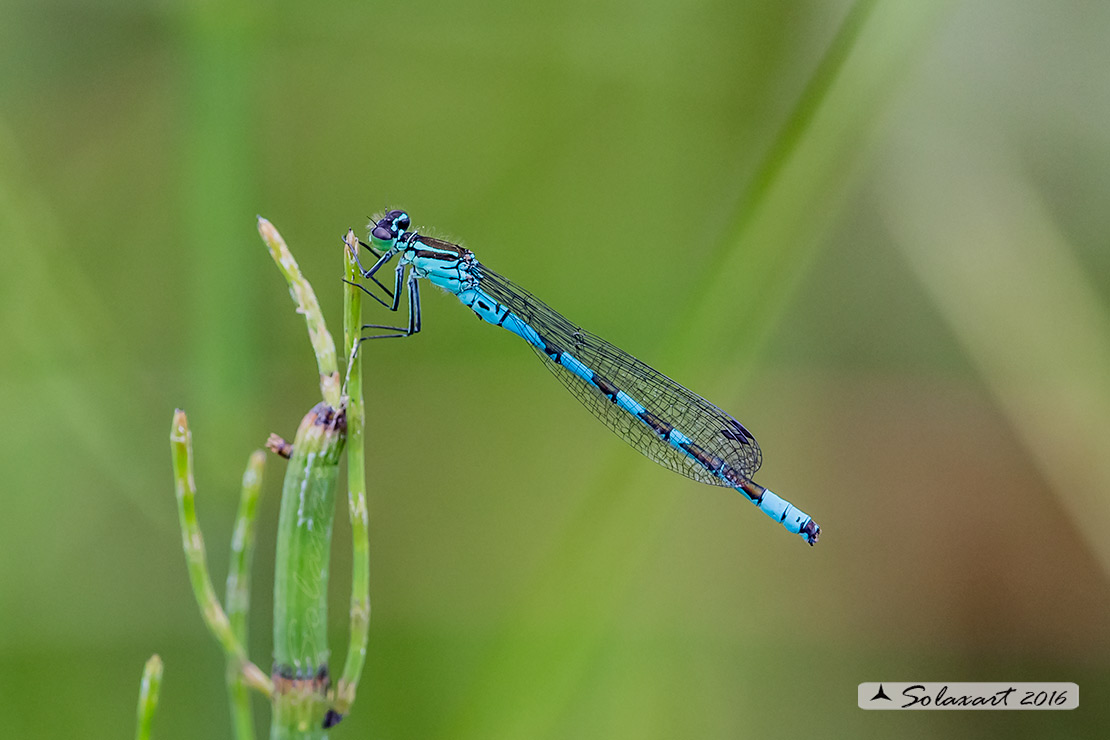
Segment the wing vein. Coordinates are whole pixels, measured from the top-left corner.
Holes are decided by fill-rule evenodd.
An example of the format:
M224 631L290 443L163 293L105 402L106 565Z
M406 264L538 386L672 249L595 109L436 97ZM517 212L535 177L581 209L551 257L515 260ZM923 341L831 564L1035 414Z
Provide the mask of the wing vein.
M762 463L761 451L753 436L734 418L705 399L596 335L581 328L516 284L476 262L472 268L481 289L528 324L547 342L571 354L596 374L643 406L653 417L674 427L711 458L718 458L749 480ZM733 486L704 465L675 447L643 420L625 410L597 387L553 360L540 349L532 347L546 366L580 402L608 427L638 451L659 464L692 479L714 485Z

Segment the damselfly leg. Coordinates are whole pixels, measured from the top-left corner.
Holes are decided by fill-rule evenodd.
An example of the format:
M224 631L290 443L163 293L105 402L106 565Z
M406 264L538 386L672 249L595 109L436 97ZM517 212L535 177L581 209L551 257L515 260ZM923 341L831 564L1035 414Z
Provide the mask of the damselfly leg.
M360 240L359 245L366 248L378 259L370 269L363 268L356 252L354 256L357 267L363 278L372 280L376 284L388 295L392 303L388 303L363 285L345 280L344 282L354 285L383 305L391 310L396 311L398 307L401 282L403 278L399 268L397 276L395 289L392 291L376 278L375 273L393 258L394 253L390 251L380 252L364 242Z
M356 253L355 258L356 264L364 277L368 277L387 293L391 299L395 297L395 292L391 290L384 285L374 276L375 268L373 268L369 271L363 270ZM371 245L359 239L359 245L367 249L377 258L379 262L386 257L386 252L380 252Z
M362 325L361 329L378 329L396 332L391 334L382 334L360 337L360 343L370 339L385 338L398 338L411 336L419 332L421 327L421 309L418 280L415 273L410 271L408 280L409 314L408 328L402 327L370 324ZM397 276L397 286L392 310L396 311L399 305L404 266L399 264L396 272Z

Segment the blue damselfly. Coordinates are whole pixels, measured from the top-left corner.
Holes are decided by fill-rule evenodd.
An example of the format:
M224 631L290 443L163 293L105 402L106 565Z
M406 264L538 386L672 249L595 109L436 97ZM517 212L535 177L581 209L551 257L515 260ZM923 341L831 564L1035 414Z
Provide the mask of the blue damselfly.
M482 320L515 333L527 341L551 372L603 423L648 458L693 480L738 490L766 514L813 545L819 537L820 527L805 513L751 479L762 463L762 453L752 434L732 416L627 353L573 323L523 289L478 262L471 251L454 244L408 231L410 219L406 212L394 209L372 227L370 244L363 244L377 256L377 263L361 272L390 296L387 302L364 286L358 286L393 312L398 310L408 269L409 320L407 327L367 325L362 328L389 331L362 339L410 337L421 330L419 279L425 279L455 295ZM381 283L374 275L397 256L393 291Z

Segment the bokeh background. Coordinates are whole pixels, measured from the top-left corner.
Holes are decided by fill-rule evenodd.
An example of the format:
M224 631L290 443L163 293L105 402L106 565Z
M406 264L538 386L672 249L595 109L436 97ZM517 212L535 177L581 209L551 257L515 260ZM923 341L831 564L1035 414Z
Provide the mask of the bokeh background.
M271 430L289 435L319 394L305 330L254 228L260 213L282 230L339 332L343 233L387 207L405 206L424 232L456 240L569 316L735 413L759 438L766 457L758 479L815 516L825 535L813 550L764 518L736 494L690 482L642 459L591 418L513 335L480 324L451 297L426 289L421 336L367 347L373 615L369 656L358 703L335 738L1105 737L1110 686L1110 74L1110 5L1087 2L793 2L343 3L2 0L0 25L0 737L117 737L130 735L141 666L156 651L167 663L156 738L229 737L221 653L203 627L186 578L170 477L168 435L173 408L188 409L196 447L200 513L215 576L222 582L241 469ZM876 680L1077 681L1082 705L1074 712L865 713L855 706L856 684ZM268 461L255 582L251 654L268 667L274 526L284 462ZM340 510L332 582L333 654L344 650L350 537ZM396 319L368 305L368 321Z

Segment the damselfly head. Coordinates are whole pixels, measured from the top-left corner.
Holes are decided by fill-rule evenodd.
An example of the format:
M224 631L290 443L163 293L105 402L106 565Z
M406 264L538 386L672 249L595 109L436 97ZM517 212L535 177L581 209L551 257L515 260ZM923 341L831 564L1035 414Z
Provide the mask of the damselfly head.
M371 237L378 247L389 248L408 228L410 224L410 219L407 213L401 210L392 210L379 220L371 231Z
M402 210L391 210L385 217L393 222L400 232L407 230L410 225L410 219L408 214Z

